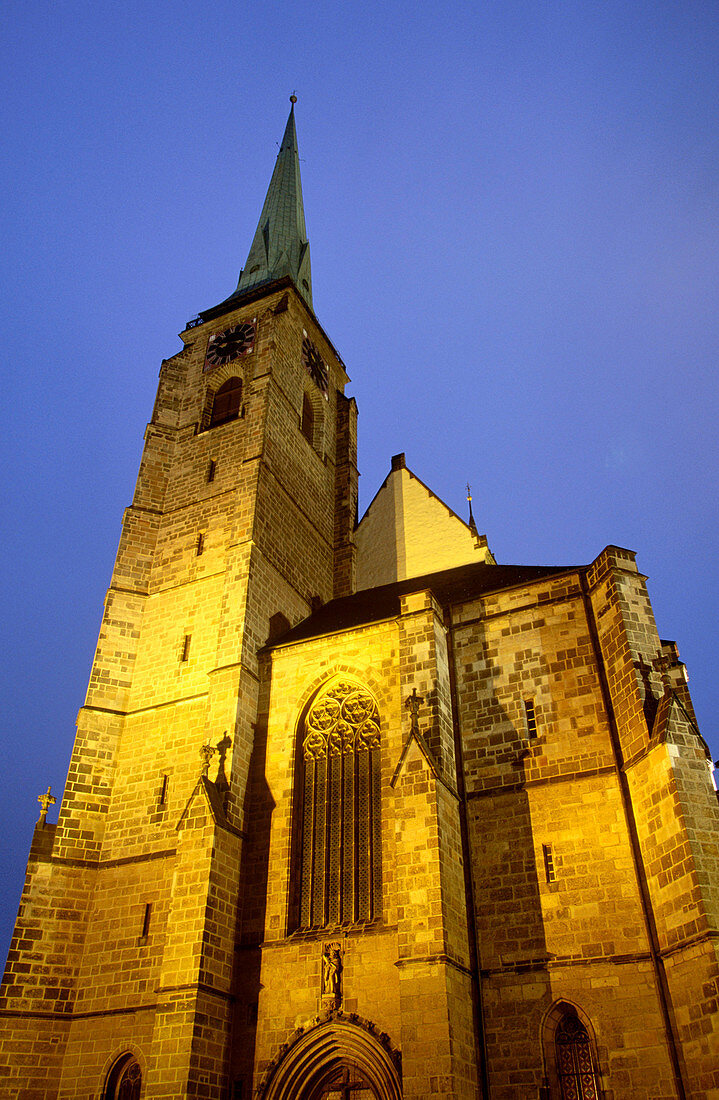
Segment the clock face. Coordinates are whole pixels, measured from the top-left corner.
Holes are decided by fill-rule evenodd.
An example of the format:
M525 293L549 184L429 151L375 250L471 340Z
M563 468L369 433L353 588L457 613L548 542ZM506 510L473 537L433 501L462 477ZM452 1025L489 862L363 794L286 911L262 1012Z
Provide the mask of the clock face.
M328 368L314 344L306 336L303 338L302 351L303 362L308 373L318 387L327 398L328 390Z
M253 349L255 337L255 323L244 322L234 326L222 332L213 334L208 340L204 370L209 370L216 366L223 365L247 354Z

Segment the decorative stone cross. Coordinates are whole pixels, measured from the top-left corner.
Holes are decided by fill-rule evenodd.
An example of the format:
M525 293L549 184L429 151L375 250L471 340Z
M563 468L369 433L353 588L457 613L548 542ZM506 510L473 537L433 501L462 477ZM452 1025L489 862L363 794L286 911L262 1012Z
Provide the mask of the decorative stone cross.
M408 697L405 704L411 713L411 729L413 733L419 733L419 709L425 698L418 695L416 687L414 687L411 696Z
M47 791L36 798L41 805L41 810L38 823L44 825L48 811L50 806L56 804L56 798L51 793L51 786L48 786Z

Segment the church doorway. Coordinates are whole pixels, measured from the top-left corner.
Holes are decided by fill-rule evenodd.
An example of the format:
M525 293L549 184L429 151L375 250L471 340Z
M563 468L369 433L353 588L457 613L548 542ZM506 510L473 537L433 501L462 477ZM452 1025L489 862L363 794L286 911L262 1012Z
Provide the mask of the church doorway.
M389 1038L370 1024L355 1017L349 1018L338 1015L297 1033L275 1065L270 1070L257 1094L264 1100L402 1100L399 1053L390 1045Z

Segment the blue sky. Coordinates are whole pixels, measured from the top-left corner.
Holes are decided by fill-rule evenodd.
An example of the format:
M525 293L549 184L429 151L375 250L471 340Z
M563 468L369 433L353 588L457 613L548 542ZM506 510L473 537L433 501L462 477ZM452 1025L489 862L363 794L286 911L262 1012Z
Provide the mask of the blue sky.
M649 582L660 634L679 642L705 737L719 756L719 689L714 669L719 611L715 576L719 255L718 7L715 3L518 0L448 4L284 2L11 2L0 43L4 269L5 430L2 434L3 767L0 946L10 937L40 791L62 789L125 507L130 501L161 360L177 351L184 322L232 292L249 248L287 115L289 93L295 91L316 313L347 364L359 406L361 501L366 506L400 450L412 469L462 515L465 482L472 482L476 519L500 562L540 564L589 563L608 542L632 548Z

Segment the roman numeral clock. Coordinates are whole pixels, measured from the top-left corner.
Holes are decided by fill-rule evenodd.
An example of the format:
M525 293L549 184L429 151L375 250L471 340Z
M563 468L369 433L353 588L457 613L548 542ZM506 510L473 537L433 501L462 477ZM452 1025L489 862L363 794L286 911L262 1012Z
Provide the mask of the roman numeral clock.
M205 360L204 370L208 371L218 366L226 364L236 359L243 357L253 350L255 339L255 322L241 322L221 332L211 335L208 341Z

